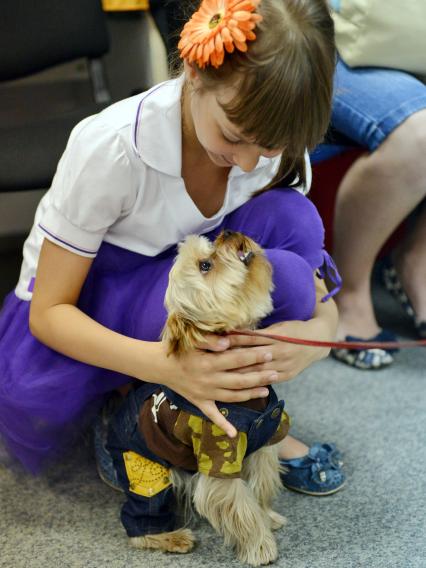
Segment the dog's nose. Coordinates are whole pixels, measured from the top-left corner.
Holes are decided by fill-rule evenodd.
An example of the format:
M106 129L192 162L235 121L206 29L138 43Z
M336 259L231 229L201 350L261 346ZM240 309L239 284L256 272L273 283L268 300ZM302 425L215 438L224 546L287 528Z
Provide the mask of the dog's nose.
M223 234L224 239L226 239L236 234L234 233L236 232L229 230L225 230L224 229Z

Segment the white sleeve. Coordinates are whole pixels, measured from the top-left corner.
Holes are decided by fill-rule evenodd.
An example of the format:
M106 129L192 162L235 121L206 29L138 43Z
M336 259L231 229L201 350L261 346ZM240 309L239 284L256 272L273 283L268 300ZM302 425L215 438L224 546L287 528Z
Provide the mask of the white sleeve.
M136 198L137 186L134 173L125 149L124 143L117 132L96 115L84 120L76 126L72 132L65 151L60 161L49 192L49 205L39 221L39 226L47 239L71 251L84 256L94 257L109 227L121 217L131 210Z

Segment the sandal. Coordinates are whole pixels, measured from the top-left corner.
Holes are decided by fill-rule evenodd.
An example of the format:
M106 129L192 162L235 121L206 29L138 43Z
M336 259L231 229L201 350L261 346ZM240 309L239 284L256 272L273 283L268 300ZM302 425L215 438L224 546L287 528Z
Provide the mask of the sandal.
M310 447L307 455L303 457L289 460L280 459L280 464L282 468L281 476L282 484L287 488L294 491L314 496L324 496L333 494L342 489L345 485L346 479L341 467L343 463L340 458L340 455L333 444L323 444L315 443Z
M387 257L384 262L382 270L382 280L385 287L396 299L413 322L418 335L421 338L426 339L426 321L423 321L418 318L412 305L407 295L404 290L401 282L399 278L395 267L390 257Z
M331 354L335 359L358 369L365 370L377 370L388 366L394 362L393 354L399 349L380 349L376 348L370 349L349 349L345 348L341 349L332 349ZM351 342L362 342L395 341L397 338L393 333L387 330L382 330L375 336L369 339L365 339L353 336L346 336L344 341Z

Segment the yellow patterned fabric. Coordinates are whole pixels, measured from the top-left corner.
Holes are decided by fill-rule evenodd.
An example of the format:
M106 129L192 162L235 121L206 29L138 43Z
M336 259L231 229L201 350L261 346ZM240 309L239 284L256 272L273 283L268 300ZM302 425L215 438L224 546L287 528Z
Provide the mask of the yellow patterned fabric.
M138 425L140 433L149 451L169 466L179 467L189 471L197 471L207 476L222 478L241 478L242 465L249 446L251 452L263 445L277 444L287 435L289 428L289 418L280 405L275 405L269 412L265 412L269 402L259 399L248 402L246 408L248 414L244 416L245 407L240 407L240 430L235 438L229 438L223 430L206 418L179 408L168 400L160 388L151 398L145 399L140 408ZM230 413L227 408L219 409L225 417Z
M224 431L209 421L181 410L174 428L174 434L176 438L188 446L192 447L198 463L198 471L204 475L222 478L240 477L243 461L247 448L247 434L239 431L235 438L229 438Z
M104 11L122 11L145 10L149 10L149 0L102 0L102 4Z
M152 461L132 451L128 451L123 453L124 462L127 475L129 482L129 488L132 492L145 497L152 497L168 487L171 483L169 476L169 470L161 464Z

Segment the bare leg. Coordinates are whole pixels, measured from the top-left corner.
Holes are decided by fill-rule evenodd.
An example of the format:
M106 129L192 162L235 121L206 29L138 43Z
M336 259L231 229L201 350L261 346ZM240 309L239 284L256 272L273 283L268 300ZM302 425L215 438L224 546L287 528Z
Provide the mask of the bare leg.
M291 436L287 435L278 445L278 454L281 459L289 460L297 458L303 457L308 454L309 448L307 445Z
M334 257L344 282L342 290L336 298L340 314L338 337L341 338L348 334L368 338L380 331L375 316L371 298L370 281L373 264L382 245L397 226L426 197L426 110L414 114L395 130L377 150L369 155L364 155L355 162L342 181L337 194L334 231ZM425 254L424 247L419 253L417 245L412 245L411 249L421 256ZM420 303L424 306L425 298Z

